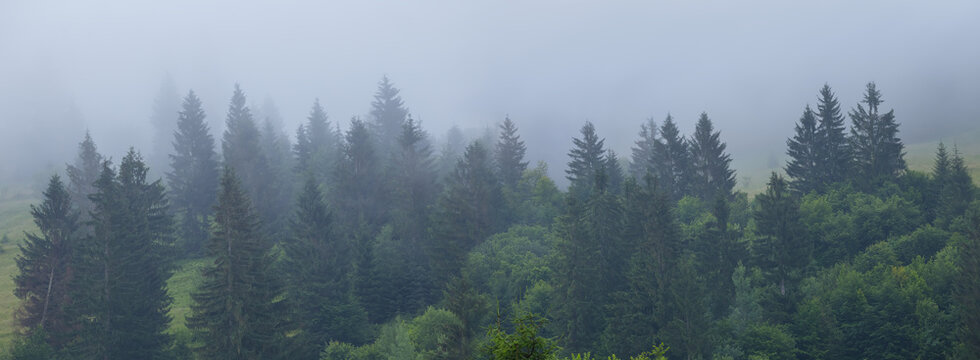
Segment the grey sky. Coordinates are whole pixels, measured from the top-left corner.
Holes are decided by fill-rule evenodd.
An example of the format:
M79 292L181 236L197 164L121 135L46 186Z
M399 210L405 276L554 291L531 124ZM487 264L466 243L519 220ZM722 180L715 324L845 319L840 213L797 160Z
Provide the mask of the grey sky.
M253 104L273 98L290 134L305 117L314 98L319 98L333 120L345 126L350 116L366 114L377 82L384 73L393 78L409 108L433 136L441 136L451 124L470 130L491 126L509 113L529 143L529 160L550 160L552 174L560 178L571 141L584 121L591 120L611 147L625 157L642 120L652 115L659 123L669 111L688 134L701 111L709 112L740 168L764 166L769 153L779 155L806 103L814 104L818 88L827 82L836 90L846 110L855 105L866 82L877 81L888 107L894 107L906 142L933 140L967 125L976 128L980 93L980 1L626 1L391 1L38 1L0 0L0 152L0 172L16 171L24 155L13 150L50 141L71 155L85 128L89 128L103 151L117 158L130 144L150 150L152 102L165 73L171 74L182 96L191 87L201 95L213 127L221 125L234 82L240 82ZM46 117L79 119L68 136L36 139L46 126L65 126ZM71 159L56 149L37 155L57 168Z

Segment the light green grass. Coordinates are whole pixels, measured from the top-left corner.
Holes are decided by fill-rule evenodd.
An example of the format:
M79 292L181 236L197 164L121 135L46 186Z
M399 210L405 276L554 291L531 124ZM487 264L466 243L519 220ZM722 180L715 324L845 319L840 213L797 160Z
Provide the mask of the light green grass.
M190 294L199 285L201 278L201 269L211 260L207 259L195 259L191 260L184 260L177 263L178 268L168 282L168 290L173 299L173 303L170 310L170 314L172 318L169 330L172 333L177 333L186 329L186 318L190 313L190 308L192 301Z
M0 280L0 345L9 343L16 330L14 314L19 305L18 300L13 293L14 288L13 277L17 272L15 258L19 253L18 245L23 241L25 231L35 232L37 229L30 214L29 205L35 201L27 200L12 200L0 202L0 240L5 234L9 240L5 243L0 243Z

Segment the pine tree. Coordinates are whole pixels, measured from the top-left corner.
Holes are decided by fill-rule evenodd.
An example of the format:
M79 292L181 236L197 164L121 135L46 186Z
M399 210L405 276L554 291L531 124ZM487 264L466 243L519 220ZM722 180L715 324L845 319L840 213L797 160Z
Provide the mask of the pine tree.
M879 114L879 106L883 101L880 93L873 82L867 84L867 89L862 102L867 105L867 109L860 104L849 114L852 120L851 135L851 145L853 152L855 166L860 179L867 181L875 181L881 178L894 178L903 172L907 166L904 160L904 145L898 137L898 125L895 121L894 110L890 110L883 114Z
M331 340L354 343L362 342L364 325L367 321L366 313L354 299L350 274L353 267L349 243L342 241L333 227L333 221L316 181L309 175L302 191L298 198L296 214L291 224L292 235L283 247L285 257L282 272L286 277L286 297L290 303L293 317L296 321L300 332L297 338L302 358L315 358L324 344Z
M183 246L182 251L188 254L199 255L208 236L208 218L216 196L218 183L218 166L214 140L207 125L201 102L194 92L190 91L184 100L182 110L179 115L173 142L174 153L170 155L171 171L167 175L170 188L170 193L175 211L179 214L180 224L180 236Z
M683 196L691 194L691 156L688 143L679 130L669 114L660 128L662 141L654 143L655 165L654 163L655 176L666 191L670 194L673 201L679 201Z
M632 149L632 155L629 170L631 176L638 180L643 180L647 173L656 176L656 171L655 167L656 162L658 145L660 141L657 136L658 130L653 118L650 118L640 126L639 138Z
M801 118L795 127L795 134L793 138L787 140L787 154L790 158L785 169L786 173L792 180L791 184L794 190L802 194L806 194L820 189L823 185L825 170L821 168L820 141L815 116L811 108L807 106Z
M841 112L840 106L836 97L829 85L825 84L821 89L818 99L817 112L818 123L816 133L819 140L818 146L819 150L818 163L816 167L822 171L821 184L826 185L846 180L851 168L852 156L848 139L845 133L845 119Z
M69 179L68 190L74 204L80 215L80 224L85 224L91 219L90 212L95 209L89 197L96 192L95 183L99 178L102 168L103 157L98 153L97 148L88 131L87 130L84 139L79 145L78 155L73 165L67 165L66 172ZM88 230L84 229L82 230L88 233Z
M53 175L50 180L47 189L43 192L44 200L39 206L31 205L31 214L40 233L27 233L25 242L19 245L20 253L15 259L19 271L14 278L15 289L14 293L21 301L21 308L15 313L21 326L32 331L42 327L46 336L44 340L55 348L60 349L66 342L71 332L69 315L66 309L71 300L69 292L72 274L72 250L79 235L78 211L73 208L69 194L59 176Z
M404 107L404 103L399 94L400 90L396 88L387 76L384 76L378 84L378 88L374 96L374 100L371 105L371 110L370 115L372 120L371 127L376 137L375 142L379 155L386 159L395 151L398 137L402 130L403 123L406 121L408 114L408 109Z
M706 113L702 113L697 124L690 143L692 171L693 194L704 199L712 199L719 194L729 198L735 185L734 170L730 169L731 156L725 152L726 144L720 141L720 132L715 132L711 121Z
M765 193L758 195L759 209L755 216L758 234L762 236L753 246L753 252L761 268L769 272L781 295L786 295L788 286L793 284L786 284L801 277L800 272L809 261L810 249L802 236L802 226L800 222L799 205L788 190L786 181L774 172L771 176Z
M196 291L192 293L192 314L188 319L188 325L202 340L202 345L197 349L200 355L207 359L261 359L278 358L277 353L282 350L281 337L284 330L284 318L280 287L273 275L272 267L274 256L271 252L271 243L260 235L260 222L245 192L232 169L226 167L221 180L221 186L215 211L213 230L207 250L213 261L202 269L202 280Z
M77 359L166 359L172 336L166 333L169 323L168 308L172 300L167 292L166 282L172 271L172 221L168 213L165 191L159 180L151 183L146 182L148 170L137 153L131 149L120 163L117 175L105 161L102 174L96 184L98 191L91 197L94 204L93 219L94 235L78 243L73 259L75 280L72 287L72 314L78 334L71 352Z
M177 91L176 86L172 78L167 74L164 78L158 91L154 102L152 115L150 121L154 128L152 155L148 161L149 165L152 169L166 169L170 161L168 155L171 149L171 141L174 133L179 130L176 119L178 114L181 110L181 101Z
M503 207L500 186L495 177L491 160L486 148L478 141L468 145L462 159L459 160L453 173L447 180L446 189L439 201L438 209L433 220L434 226L433 244L430 251L435 273L444 282L449 276L457 274L463 263L468 252L500 229Z
M569 192L574 194L581 200L587 199L591 191L595 186L597 176L601 173L605 173L607 164L604 146L604 139L599 139L591 122L586 122L580 131L582 135L581 139L573 138L574 148L567 154L571 159L566 170L567 178L571 183Z
M516 189L517 185L528 165L528 161L524 161L526 150L526 146L517 133L517 128L515 124L509 117L505 117L504 121L499 127L500 132L496 146L494 155L497 172L503 185L511 189Z

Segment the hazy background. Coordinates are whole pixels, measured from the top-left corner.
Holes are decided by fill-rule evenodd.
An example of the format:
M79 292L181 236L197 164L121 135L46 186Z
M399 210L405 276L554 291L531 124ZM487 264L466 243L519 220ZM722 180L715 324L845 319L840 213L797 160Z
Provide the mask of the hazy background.
M806 104L814 104L818 90L826 81L835 89L846 112L858 101L867 81L875 81L883 93L886 108L894 108L906 143L930 141L979 127L980 91L980 1L626 1L399 1L36 1L0 0L0 180L37 178L70 162L85 129L89 129L102 152L118 159L131 144L149 153L153 130L149 120L162 81L169 74L182 97L191 88L202 98L216 139L220 140L227 105L235 81L240 83L254 105L274 100L289 135L304 121L314 98L319 98L332 119L346 128L350 116L366 114L378 81L386 73L401 90L407 107L437 141L454 124L473 135L511 115L528 145L528 159L550 161L552 176L561 180L572 138L585 120L593 121L609 146L626 157L643 119L653 116L659 123L669 111L685 133L690 133L699 113L706 110L728 144L738 169L762 168L782 158L786 140Z

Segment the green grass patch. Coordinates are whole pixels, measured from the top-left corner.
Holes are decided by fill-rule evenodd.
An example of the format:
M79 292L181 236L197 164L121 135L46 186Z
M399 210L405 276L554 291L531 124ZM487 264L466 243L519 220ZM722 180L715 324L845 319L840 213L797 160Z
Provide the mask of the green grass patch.
M190 312L190 308L192 301L190 294L197 288L201 280L201 269L212 260L208 259L194 259L192 260L185 260L178 262L176 271L167 282L168 290L173 299L173 303L170 310L170 314L172 319L169 330L172 333L177 333L186 330L186 319Z
M24 231L36 232L37 229L30 214L30 204L36 201L23 199L0 202L0 239L6 238L6 241L0 241L0 282L0 344L5 345L9 343L17 329L14 316L15 312L19 307L19 301L14 295L14 287L13 277L17 272L15 258L20 252L18 246L24 240Z

